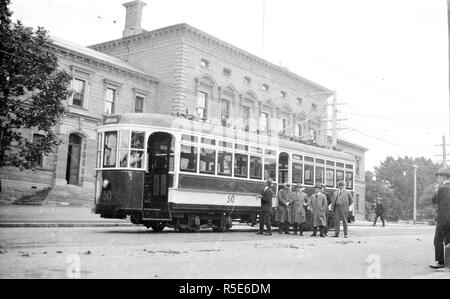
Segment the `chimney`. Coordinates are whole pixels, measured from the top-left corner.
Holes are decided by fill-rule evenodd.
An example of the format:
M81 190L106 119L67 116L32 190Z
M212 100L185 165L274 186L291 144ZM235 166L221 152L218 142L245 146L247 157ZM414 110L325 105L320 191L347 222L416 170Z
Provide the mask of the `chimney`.
M145 31L141 28L142 12L144 6L147 5L145 2L138 0L129 2L122 4L126 9L126 14L125 27L123 31L123 37L126 37L139 34Z

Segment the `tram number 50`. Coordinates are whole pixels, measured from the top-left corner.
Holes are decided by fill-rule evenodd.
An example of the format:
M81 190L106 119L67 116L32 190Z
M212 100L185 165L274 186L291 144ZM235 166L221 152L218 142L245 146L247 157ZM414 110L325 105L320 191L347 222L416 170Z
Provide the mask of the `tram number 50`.
M227 199L227 203L230 204L234 204L235 199L234 195L232 195L228 194Z

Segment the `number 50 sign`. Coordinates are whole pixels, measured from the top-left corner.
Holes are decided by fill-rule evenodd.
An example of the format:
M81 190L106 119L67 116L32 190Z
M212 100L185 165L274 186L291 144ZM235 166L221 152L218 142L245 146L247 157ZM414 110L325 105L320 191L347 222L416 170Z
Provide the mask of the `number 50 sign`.
M234 204L235 200L235 196L230 194L228 194L227 197L227 204Z

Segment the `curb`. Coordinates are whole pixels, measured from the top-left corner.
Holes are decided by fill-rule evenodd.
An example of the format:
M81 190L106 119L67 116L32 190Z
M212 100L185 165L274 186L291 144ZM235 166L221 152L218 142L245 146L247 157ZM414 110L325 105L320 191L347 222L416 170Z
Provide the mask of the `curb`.
M22 228L26 227L31 228L67 228L88 227L136 227L136 225L129 223L0 223L0 228Z

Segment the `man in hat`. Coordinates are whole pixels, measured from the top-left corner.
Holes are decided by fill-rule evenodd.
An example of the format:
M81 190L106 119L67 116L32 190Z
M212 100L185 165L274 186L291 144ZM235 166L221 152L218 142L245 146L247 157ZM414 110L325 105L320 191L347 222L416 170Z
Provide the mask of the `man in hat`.
M277 198L278 199L277 214L277 219L276 219L279 223L279 232L281 235L284 231L285 234L290 234L289 231L289 225L291 218L289 206L290 205L289 200L290 192L290 184L286 183L284 188L280 190L279 190Z
M312 209L313 219L313 233L311 236L315 237L317 234L317 228L321 229L320 230L320 237L325 237L324 232L324 228L326 225L326 214L328 205L327 204L327 199L325 195L321 191L323 186L319 185L315 185L315 193L311 195L310 204Z
M432 197L432 203L437 205L436 229L434 241L435 253L435 259L436 263L429 266L435 269L442 268L444 267L444 252L445 248L450 242L450 170L446 168L441 168L436 174L439 184L437 190Z
M377 199L375 210L376 215L373 226L377 226L376 225L378 218L380 218L382 222L382 226L385 227L384 214L384 207L382 204L381 199L379 196Z
M261 199L260 227L257 233L258 234L263 234L264 225L266 225L268 231L265 235L272 235L271 228L271 221L270 219L272 211L272 202L273 192L271 188L272 184L272 181L269 177L265 182L265 187L261 194L257 196Z
M324 193L327 199L327 209L326 218L327 224L324 229L324 235L327 236L328 236L328 232L331 227L332 227L333 221L333 213L331 209L332 197L325 189L325 185L323 183L322 186L322 193Z
M342 220L344 231L344 237L347 238L348 236L348 225L347 220L349 209L353 202L352 196L350 192L345 189L345 185L343 181L341 181L337 184L339 189L335 192L333 196L331 209L334 213L334 223L335 233L334 237L339 237L340 229L340 223Z
M294 231L294 235L297 235L298 228L300 228L300 236L303 236L304 226L305 221L306 223L306 214L305 207L307 204L307 194L303 192L306 189L300 184L296 184L296 191L292 193L292 204L291 208L293 225Z

